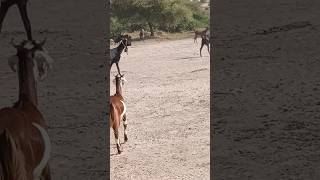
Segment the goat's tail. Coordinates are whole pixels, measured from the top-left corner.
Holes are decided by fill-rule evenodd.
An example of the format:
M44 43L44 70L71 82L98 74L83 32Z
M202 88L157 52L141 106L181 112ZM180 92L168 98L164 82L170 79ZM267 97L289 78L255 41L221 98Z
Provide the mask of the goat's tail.
M35 168L33 172L33 179L36 180L41 179L42 173L44 169L47 165L50 157L51 149L51 143L49 137L49 136L46 130L38 124L34 123L31 124L40 132L40 133L44 143L44 149L43 156L40 162L39 163Z
M19 148L17 147L18 145L15 141L13 137L8 130L4 129L0 130L0 180L12 179L27 180L28 176L25 167L25 160L23 154Z
M114 117L115 119L114 115L115 111L115 107L111 104L113 103L110 103L109 112L109 119L110 127L112 127L114 122Z

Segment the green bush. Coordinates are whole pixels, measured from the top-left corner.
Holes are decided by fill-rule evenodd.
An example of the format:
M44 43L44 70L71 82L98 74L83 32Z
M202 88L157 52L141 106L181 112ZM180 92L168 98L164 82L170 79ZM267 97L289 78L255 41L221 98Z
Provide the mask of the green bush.
M124 31L128 28L125 27L124 23L120 23L118 19L117 18L113 18L112 16L111 20L110 29L110 36L111 36L110 38L114 39L116 37L120 34L124 32L126 32Z

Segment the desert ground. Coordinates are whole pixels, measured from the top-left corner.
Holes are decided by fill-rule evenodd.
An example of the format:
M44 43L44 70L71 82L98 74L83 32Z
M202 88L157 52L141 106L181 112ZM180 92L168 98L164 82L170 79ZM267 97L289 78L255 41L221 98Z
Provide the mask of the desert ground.
M111 179L118 180L164 180L183 179L187 180L202 179L200 180L210 179L210 132L209 128L210 124L210 114L209 110L210 96L210 81L209 76L210 70L209 66L210 62L209 54L205 48L203 50L203 58L199 56L200 39L198 39L198 44L194 44L192 38L187 39L170 41L158 41L150 40L143 42L133 42L128 54L123 54L120 63L120 69L127 79L127 83L123 85L124 90L123 94L127 105L128 135L129 141L123 145L123 154L117 155L113 132L110 130L111 175ZM112 83L112 78L117 73L115 64L111 70L110 93L111 95L115 93L115 87ZM120 138L123 143L123 126L121 126L121 133Z
M319 149L320 111L320 100L319 96L320 82L320 53L319 49L320 35L319 10L320 2L311 0L251 1L229 1L221 0L214 3L213 14L214 49L212 65L213 75L213 89L218 92L230 93L213 95L211 112L213 117L211 128L213 132L212 141L212 152L213 180L314 180L319 179L320 173Z
M39 0L31 0L28 8L33 29L34 39L41 40L46 37L47 41L45 46L55 61L53 65L53 70L49 73L48 78L38 84L39 107L49 126L49 133L53 147L50 161L53 179L60 180L105 180L107 164L106 143L107 122L103 119L105 115L106 93L106 83L105 78L106 74L105 41L104 35L106 23L105 18L105 2L100 3L83 0L59 1ZM16 50L9 44L11 37L20 40L26 38L18 10L14 7L10 9L3 26L3 31L0 35L1 52L0 57L0 108L10 106L17 100L17 75L9 69L6 58L14 54Z

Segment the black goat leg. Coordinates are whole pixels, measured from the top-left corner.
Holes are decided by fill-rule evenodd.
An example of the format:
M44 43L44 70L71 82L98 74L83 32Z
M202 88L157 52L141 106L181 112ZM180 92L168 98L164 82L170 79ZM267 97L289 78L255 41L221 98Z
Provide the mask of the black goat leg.
M27 10L27 4L25 3L19 3L18 6L22 20L27 34L28 40L32 41L32 33L30 21L28 17Z
M8 3L1 3L0 8L0 32L2 31L2 27L4 19L10 6Z
M118 72L119 75L122 76L120 72L120 69L118 63L116 63L117 68Z

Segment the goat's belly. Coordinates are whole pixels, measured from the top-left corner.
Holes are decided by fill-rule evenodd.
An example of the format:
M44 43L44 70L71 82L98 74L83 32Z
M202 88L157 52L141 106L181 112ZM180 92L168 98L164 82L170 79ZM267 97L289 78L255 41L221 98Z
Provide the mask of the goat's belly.
M115 57L116 59L117 49L111 49L110 51L110 55L111 61L114 61Z

